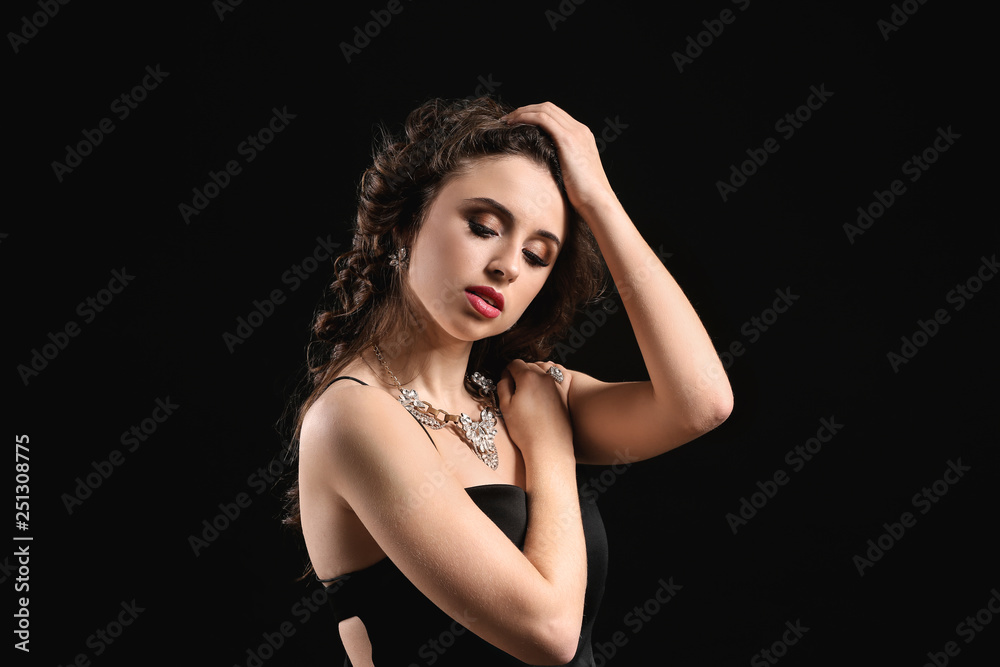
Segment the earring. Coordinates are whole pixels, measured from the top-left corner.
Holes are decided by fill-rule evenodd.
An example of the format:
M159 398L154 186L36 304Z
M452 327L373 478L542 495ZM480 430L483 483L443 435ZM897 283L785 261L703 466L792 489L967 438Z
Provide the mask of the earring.
M389 256L389 265L396 268L399 270L406 270L408 263L407 248L404 246L399 249L398 253L391 253Z

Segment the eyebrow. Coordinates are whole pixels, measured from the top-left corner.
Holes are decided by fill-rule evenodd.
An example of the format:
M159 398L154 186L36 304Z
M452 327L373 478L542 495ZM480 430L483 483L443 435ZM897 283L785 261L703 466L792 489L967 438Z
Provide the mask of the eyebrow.
M463 200L466 202L483 204L493 209L512 223L516 222L516 217L507 207L493 199L488 197L474 197ZM551 232L544 229L536 229L535 233L543 237L552 240L560 248L561 242L558 236Z

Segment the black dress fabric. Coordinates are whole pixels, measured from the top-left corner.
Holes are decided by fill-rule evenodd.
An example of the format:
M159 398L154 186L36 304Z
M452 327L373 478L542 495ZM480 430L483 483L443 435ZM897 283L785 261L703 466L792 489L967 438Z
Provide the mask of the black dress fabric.
M526 664L482 640L443 612L416 588L387 557L368 567L333 579L326 593L338 621L357 616L363 621L371 641L374 667L473 666L522 667ZM581 494L580 503L588 565L583 624L576 654L567 667L594 667L591 637L594 622L604 592L608 558L607 539L602 518L594 501ZM519 549L523 549L527 526L527 499L525 491L517 486L506 484L490 484L466 488L470 497ZM360 380L344 376L335 380L350 379L363 384ZM348 657L344 667L353 667Z

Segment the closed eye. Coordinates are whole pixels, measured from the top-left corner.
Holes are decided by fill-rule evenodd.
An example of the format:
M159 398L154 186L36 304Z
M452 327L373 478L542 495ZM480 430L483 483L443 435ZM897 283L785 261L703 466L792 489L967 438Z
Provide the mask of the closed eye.
M550 265L535 254L528 250L524 250L523 253L530 263L537 266L542 267L546 267Z
M467 221L470 229L475 235L484 238L494 237L498 235L496 231L489 227L481 224L471 219ZM539 267L546 267L550 264L536 254L529 250L525 249L523 253L528 262L533 265Z
M468 224L472 232L481 237L488 237L497 235L495 231L473 220L468 220Z

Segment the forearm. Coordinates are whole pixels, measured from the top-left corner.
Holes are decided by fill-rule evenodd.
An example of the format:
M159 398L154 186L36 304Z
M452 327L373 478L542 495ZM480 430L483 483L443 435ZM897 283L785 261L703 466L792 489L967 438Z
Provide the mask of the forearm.
M526 460L526 487L528 503L528 524L523 552L545 580L551 584L553 613L575 624L578 633L581 620L587 576L586 554L574 460L570 455Z
M728 415L732 402L731 389L722 364L700 319L680 287L638 231L613 193L605 197L595 198L580 212L593 232L626 310L650 378L655 402L666 408L680 409L690 419L693 426L713 425Z

